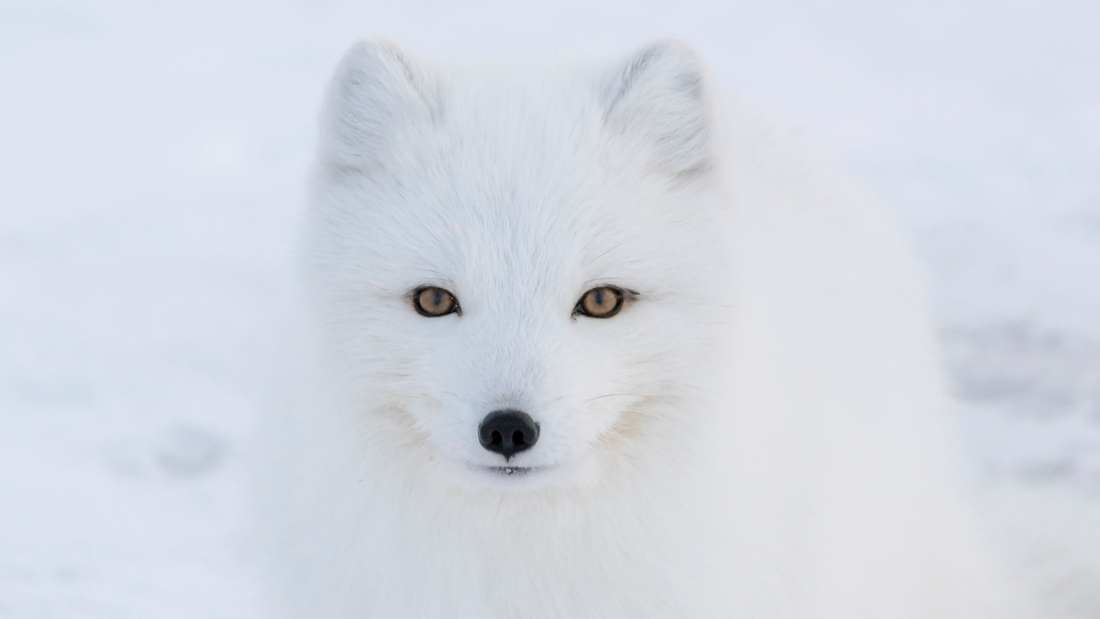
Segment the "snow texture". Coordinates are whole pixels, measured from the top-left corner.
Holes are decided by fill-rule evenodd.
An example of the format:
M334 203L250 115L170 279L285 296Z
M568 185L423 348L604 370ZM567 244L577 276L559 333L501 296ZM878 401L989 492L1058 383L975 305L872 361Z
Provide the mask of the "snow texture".
M259 417L265 372L257 361L278 355L270 309L285 291L285 279L322 86L343 49L361 35L383 34L429 56L457 48L512 59L527 48L621 52L662 34L687 39L707 57L719 78L814 142L827 144L894 207L929 265L950 375L964 409L960 422L974 467L987 482L1065 486L1090 501L1100 501L1100 77L1099 4L1092 1L843 2L757 3L570 2L526 6L501 0L470 9L430 1L411 5L336 1L269 3L0 0L0 487L0 618L252 617L257 602L245 544L246 438Z

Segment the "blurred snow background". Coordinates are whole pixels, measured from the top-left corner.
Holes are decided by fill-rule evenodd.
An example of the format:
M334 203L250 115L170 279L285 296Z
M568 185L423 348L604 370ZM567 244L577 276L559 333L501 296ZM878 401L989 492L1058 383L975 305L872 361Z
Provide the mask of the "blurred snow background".
M724 81L816 142L830 145L846 164L870 180L909 226L930 269L952 382L965 407L962 424L975 468L987 483L1024 483L1063 487L1100 502L1100 36L1100 5L1092 0L920 2L625 2L524 5L502 1L470 9L432 0L411 4L325 0L163 3L131 0L0 0L0 617L248 617L255 599L245 566L243 440L258 416L263 373L255 361L276 355L269 308L280 296L321 88L340 53L356 37L379 32L429 57L457 47L510 56L525 48L623 52L655 35L679 35L701 50Z

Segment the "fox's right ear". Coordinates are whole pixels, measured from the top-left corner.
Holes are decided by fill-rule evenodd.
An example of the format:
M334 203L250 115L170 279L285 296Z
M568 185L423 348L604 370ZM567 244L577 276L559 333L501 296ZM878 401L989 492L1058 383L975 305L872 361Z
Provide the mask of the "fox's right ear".
M421 67L393 44L377 41L362 41L353 46L343 57L330 84L323 112L320 154L323 163L341 169L368 172L381 166L391 157L395 134L418 124L430 124L442 115L441 88L428 69Z

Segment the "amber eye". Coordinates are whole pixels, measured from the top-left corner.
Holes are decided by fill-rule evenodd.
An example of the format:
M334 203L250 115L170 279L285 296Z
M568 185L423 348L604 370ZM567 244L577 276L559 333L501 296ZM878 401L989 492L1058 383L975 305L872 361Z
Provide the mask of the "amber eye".
M609 318L615 316L622 308L624 301L624 291L618 288L610 286L602 286L587 291L578 302L573 313L594 318Z
M453 294L442 288L431 286L417 288L413 294L413 304L417 312L423 316L430 317L439 317L458 312L460 309L457 301Z

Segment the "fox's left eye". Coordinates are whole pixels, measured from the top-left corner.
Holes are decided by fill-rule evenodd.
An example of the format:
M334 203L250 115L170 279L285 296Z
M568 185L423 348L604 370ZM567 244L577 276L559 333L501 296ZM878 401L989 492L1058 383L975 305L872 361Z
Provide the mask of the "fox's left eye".
M453 294L442 288L431 286L427 286L414 290L412 299L414 307L419 314L426 317L439 317L458 312L460 309L457 300Z
M625 300L624 290L611 286L601 286L587 291L577 303L574 309L574 315L581 315L594 318L609 318L615 316L621 309Z

